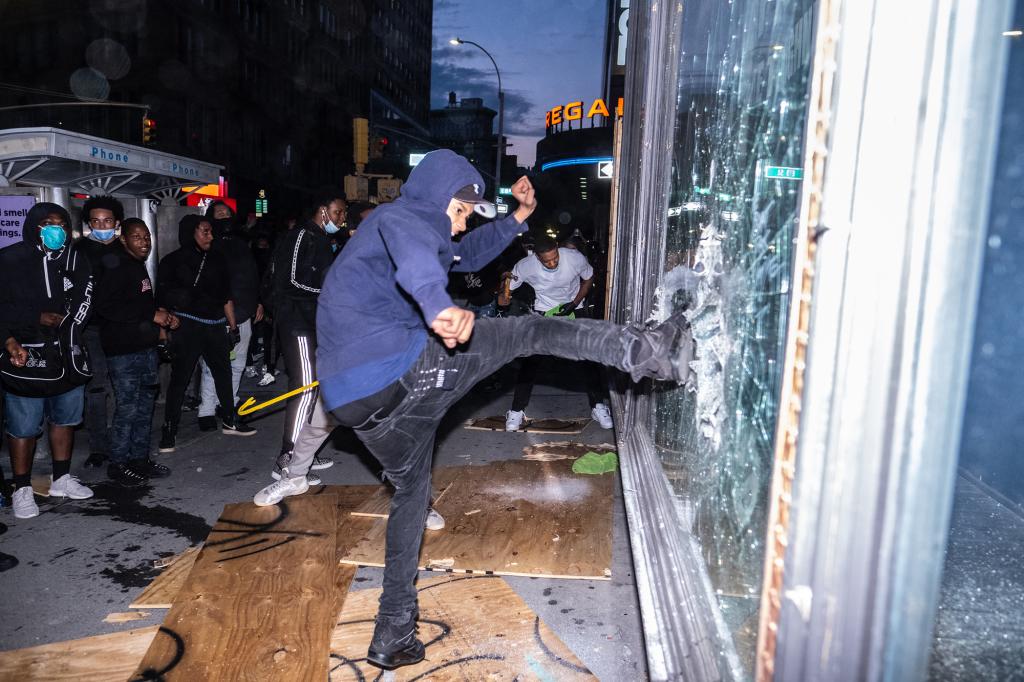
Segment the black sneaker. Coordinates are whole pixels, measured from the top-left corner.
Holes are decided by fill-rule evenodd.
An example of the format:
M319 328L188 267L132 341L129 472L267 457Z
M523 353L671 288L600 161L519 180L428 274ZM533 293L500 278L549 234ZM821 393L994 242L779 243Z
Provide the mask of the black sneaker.
M158 448L159 452L166 453L175 451L176 441L176 427L169 424L164 424L162 428L161 437Z
M149 482L149 478L140 470L129 464L111 463L107 469L107 475L113 481L125 487L137 487L145 485Z
M108 458L106 454L100 453L90 453L85 462L84 461L84 466L98 468L107 463Z
M8 570L18 565L19 561L16 557L2 552L0 552L0 572Z
M333 459L325 457L320 457L319 455L315 455L312 462L310 469L315 470L323 470L332 467L335 463Z
M136 470L144 474L150 478L165 478L169 476L171 472L170 468L164 465L147 458L147 459L132 463L132 467Z
M236 418L231 419L226 419L222 421L222 433L227 435L246 436L251 436L256 434L256 430Z
M392 670L402 666L413 665L423 660L425 655L425 647L416 637L416 617L410 618L407 622L400 624L378 616L372 638L367 655L367 661L373 665L388 670Z
M198 423L200 431L205 432L210 432L217 429L217 417L213 416L198 417Z
M660 324L642 329L629 328L625 331L630 337L627 343L626 356L623 367L635 381L648 377L658 380L685 383L690 379L691 369L688 365L695 355L695 348L689 324L682 312L678 311Z

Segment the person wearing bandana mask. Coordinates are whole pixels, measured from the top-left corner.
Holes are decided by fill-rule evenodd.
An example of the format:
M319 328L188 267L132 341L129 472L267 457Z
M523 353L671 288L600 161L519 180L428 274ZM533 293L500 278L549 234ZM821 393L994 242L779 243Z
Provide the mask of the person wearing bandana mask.
M89 261L78 253L77 246L71 243L71 220L67 211L57 204L41 202L28 211L22 230L23 241L0 250L0 336L4 341L4 350L14 367L25 367L30 355L20 343L42 327L59 327L73 310L75 319L88 319L91 313L92 279ZM85 387L79 385L55 396L37 397L14 394L8 389L4 406L5 424L15 488L12 503L16 518L28 519L40 514L30 482L33 451L46 418L49 422L49 440L53 465L49 496L84 500L93 496L93 492L70 473L74 429L82 420Z
M317 302L324 278L334 259L332 236L338 233L346 212L346 203L342 198L329 195L315 203L309 220L297 229L288 231L275 249L273 294L275 306L275 322L291 390L310 384L316 379L316 318ZM317 390L309 390L288 401L281 447L272 475L276 479L280 478L282 469L287 469L293 457L295 444L303 425L309 422L318 398ZM317 471L334 465L331 459L315 457L310 468ZM316 474L308 474L311 484L320 483Z
M82 208L83 236L77 243L77 247L88 260L93 274L94 288L98 286L107 269L116 268L123 251L119 237L124 214L123 206L119 200L109 196L96 196L88 199ZM107 407L108 397L113 395L109 381L106 359L100 340L100 321L93 315L83 334L95 374L86 387L85 421L88 433L90 454L85 463L87 467L99 467L107 461L109 454L108 412Z

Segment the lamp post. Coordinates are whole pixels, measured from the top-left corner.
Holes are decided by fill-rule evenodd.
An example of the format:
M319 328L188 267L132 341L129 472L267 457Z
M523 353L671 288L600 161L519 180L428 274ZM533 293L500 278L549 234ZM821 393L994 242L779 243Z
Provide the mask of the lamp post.
M498 126L497 141L496 168L494 176L495 182L494 194L496 202L499 196L501 181L501 166L504 146L503 141L504 94L501 82L501 77L500 72L494 59L488 51L476 42L469 40L465 40L457 37L448 41L453 45L470 44L480 49L490 60L495 69L498 81Z

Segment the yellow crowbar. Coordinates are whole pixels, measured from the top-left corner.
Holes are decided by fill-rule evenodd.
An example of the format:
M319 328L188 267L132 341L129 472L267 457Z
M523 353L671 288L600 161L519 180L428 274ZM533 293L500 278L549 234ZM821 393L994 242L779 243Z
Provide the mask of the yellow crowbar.
M249 397L237 410L238 415L244 416L265 408L276 403L286 400L317 386L319 382L315 381L310 384L301 387L271 399L257 405L254 397Z

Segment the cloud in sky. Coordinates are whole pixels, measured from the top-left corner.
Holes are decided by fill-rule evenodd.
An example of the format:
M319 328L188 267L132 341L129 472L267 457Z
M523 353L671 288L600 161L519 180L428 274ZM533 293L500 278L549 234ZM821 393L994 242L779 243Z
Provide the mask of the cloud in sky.
M470 45L452 46L447 42L455 36L479 43L489 51L500 69L505 97L505 131L514 145L510 152L519 155L521 165L534 164L536 142L544 135L544 112L555 105L579 99L584 100L600 96L603 72L603 57L607 4L605 0L564 0L552 3L541 0L523 0L513 3L482 2L469 0L434 0L431 106L435 108L446 106L449 91L455 91L458 97L481 97L486 105L497 110L497 81L492 63L479 49Z

